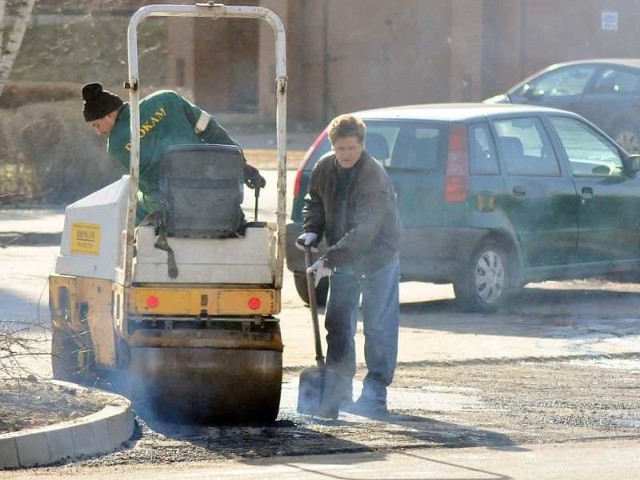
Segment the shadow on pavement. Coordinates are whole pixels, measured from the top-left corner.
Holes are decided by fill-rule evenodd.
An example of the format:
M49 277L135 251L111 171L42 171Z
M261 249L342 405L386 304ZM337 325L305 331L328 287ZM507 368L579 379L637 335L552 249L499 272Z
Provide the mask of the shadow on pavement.
M283 416L273 423L252 425L226 425L210 426L167 423L139 412L137 418L140 429L136 440L147 443L155 437L167 445L178 446L182 441L225 458L252 459L262 457L277 457L367 452L403 448L446 448L481 447L512 451L526 451L504 434L435 420L425 417L399 412L376 418L368 418L343 413L337 420L327 420L297 415ZM147 449L137 449L138 455ZM295 461L305 462L304 458ZM156 448L164 448L161 444Z
M49 233L29 232L25 233L13 232L0 232L0 248L4 248L14 246L58 246L61 242L62 233Z
M527 450L519 446L510 438L504 434L463 425L440 421L428 417L391 410L388 414L370 418L378 422L376 427L387 432L390 437L388 441L393 445L400 445L414 447L446 447L451 448L474 447L484 447L494 449L513 451L523 451ZM353 420L359 416L351 416ZM357 421L352 421L348 423L357 423Z

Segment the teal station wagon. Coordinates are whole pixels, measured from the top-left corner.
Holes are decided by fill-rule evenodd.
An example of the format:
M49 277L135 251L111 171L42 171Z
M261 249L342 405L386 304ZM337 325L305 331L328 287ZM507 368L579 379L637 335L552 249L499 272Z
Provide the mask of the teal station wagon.
M401 251L401 280L453 284L457 303L466 311L495 312L515 290L532 281L584 278L611 273L637 270L640 264L640 179L636 175L640 167L640 157L627 154L603 132L577 114L543 107L519 105L455 104L435 104L385 108L354 113L367 124L366 148L387 170L395 187L403 229ZM291 218L287 228L287 266L293 273L300 296L307 301L303 256L293 245L302 228L302 209L311 170L321 156L331 151L326 130L314 142L297 174ZM326 284L320 283L318 292L320 300L326 297Z

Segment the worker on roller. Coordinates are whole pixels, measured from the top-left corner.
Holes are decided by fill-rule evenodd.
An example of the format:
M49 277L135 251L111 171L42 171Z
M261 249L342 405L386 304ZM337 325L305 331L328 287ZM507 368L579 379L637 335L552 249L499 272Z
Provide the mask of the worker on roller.
M139 104L140 116L140 151L137 225L149 214L162 210L162 197L159 191L159 162L169 146L203 143L240 146L212 116L176 92L169 90L160 90L142 99ZM83 113L85 119L99 135L108 137L107 151L110 156L116 159L126 168L130 168L130 105L124 102L119 96L104 89L101 83L94 82L84 85L82 89L82 97L84 102ZM245 184L250 188L263 188L266 182L257 169L249 165L245 160L243 175Z

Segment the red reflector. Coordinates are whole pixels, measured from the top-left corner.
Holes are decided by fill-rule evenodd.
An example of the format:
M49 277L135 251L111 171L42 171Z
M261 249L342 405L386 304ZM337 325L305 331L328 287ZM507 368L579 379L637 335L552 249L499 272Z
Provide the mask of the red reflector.
M259 298L253 297L249 299L248 304L249 308L253 310L256 310L260 308L261 304L261 302Z
M152 308L156 308L159 304L159 299L157 296L153 295L152 295L148 297L147 296L146 303L147 307Z
M467 128L463 125L457 125L452 128L449 139L449 149L447 161L446 180L444 198L446 202L456 202L465 201L468 195L469 181L469 156L467 136Z

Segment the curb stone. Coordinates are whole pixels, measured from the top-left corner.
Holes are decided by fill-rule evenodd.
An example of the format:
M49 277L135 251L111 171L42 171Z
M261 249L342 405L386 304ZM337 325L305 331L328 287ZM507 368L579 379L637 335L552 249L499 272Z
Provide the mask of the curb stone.
M0 248L3 248L11 246L59 246L61 242L62 232L57 232L46 233L38 232L27 232L23 233L15 232L0 232Z
M116 450L133 435L135 423L130 401L124 397L108 392L103 392L108 398L104 408L100 411L84 417L40 428L7 433L0 435L0 469L41 466L45 466L69 458L73 458L83 455L94 455L106 453ZM80 390L87 388L68 382L53 381L53 383Z

